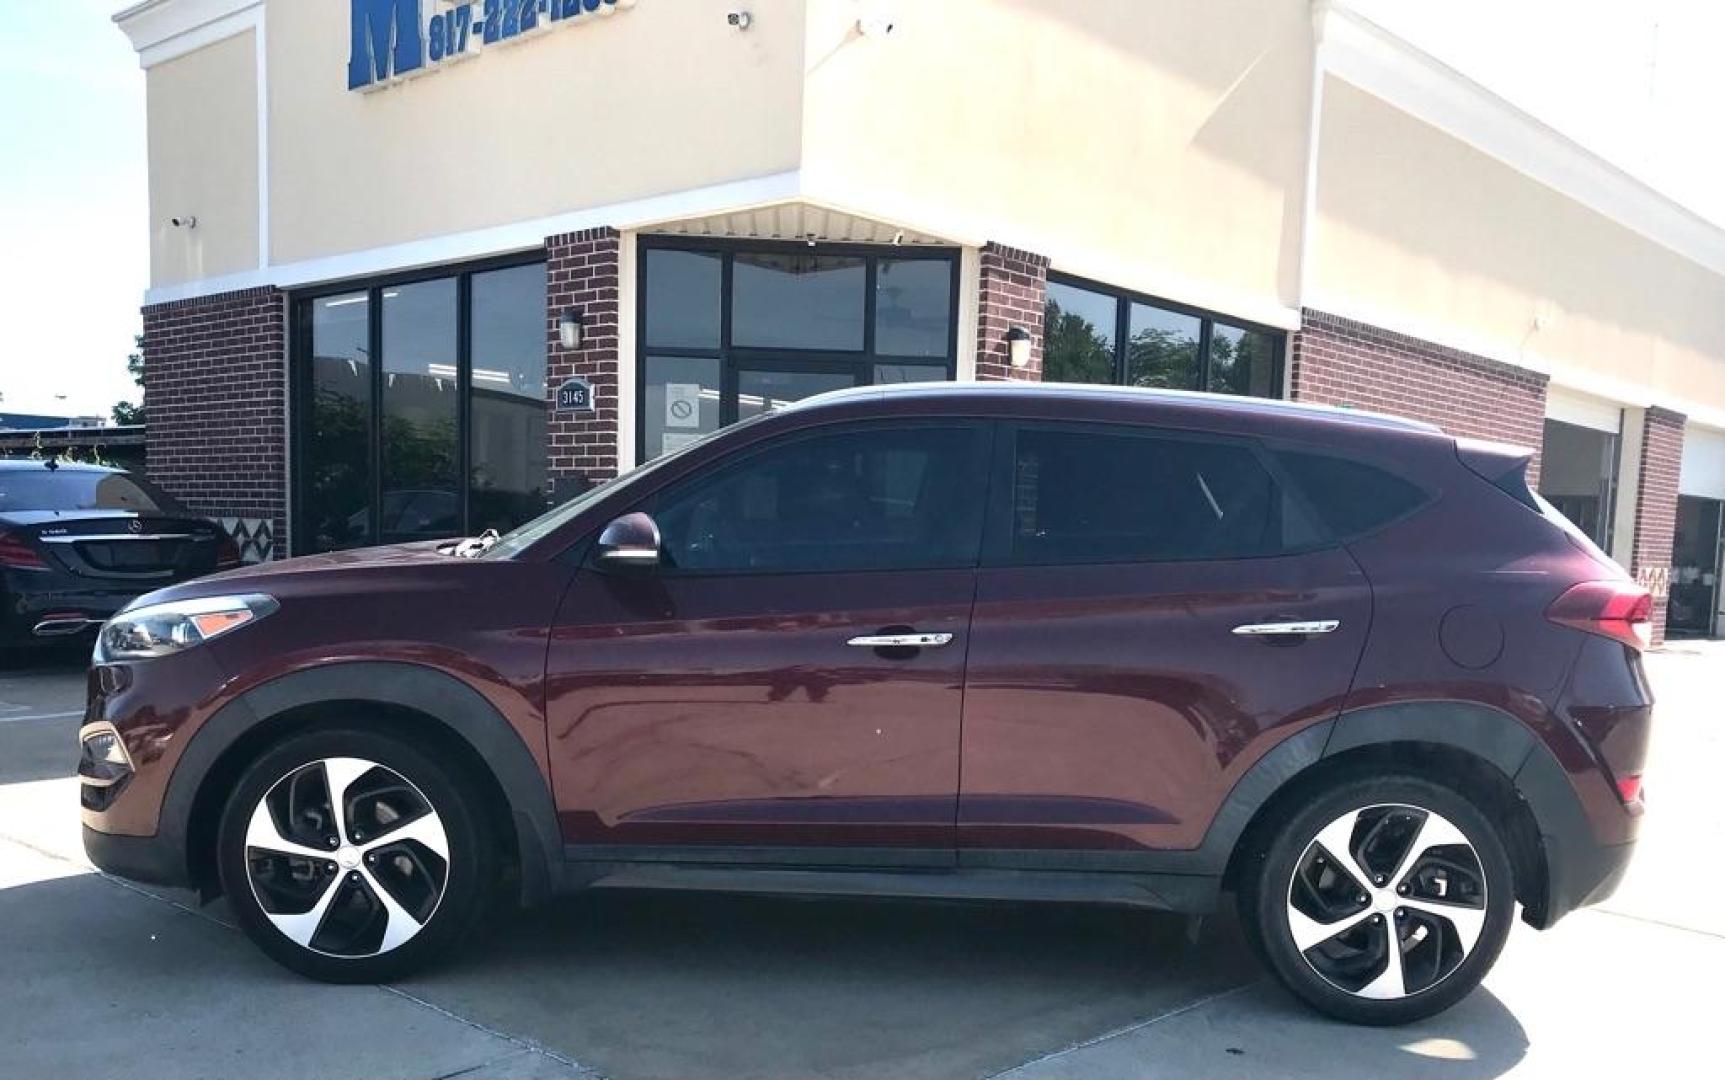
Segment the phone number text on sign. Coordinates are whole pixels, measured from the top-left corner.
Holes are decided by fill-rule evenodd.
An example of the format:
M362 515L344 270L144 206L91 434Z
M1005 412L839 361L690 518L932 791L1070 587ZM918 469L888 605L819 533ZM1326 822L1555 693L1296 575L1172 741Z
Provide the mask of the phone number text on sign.
M583 22L634 6L635 0L470 0L452 5L439 0L350 0L352 36L348 80L350 90L371 90L405 78L433 71L441 64L477 54L482 46L508 41L558 25Z

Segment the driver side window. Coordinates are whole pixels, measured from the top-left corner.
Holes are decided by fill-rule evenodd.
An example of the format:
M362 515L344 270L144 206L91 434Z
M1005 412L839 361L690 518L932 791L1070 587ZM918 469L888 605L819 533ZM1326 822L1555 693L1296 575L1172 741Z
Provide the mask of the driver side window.
M783 439L739 462L684 479L655 501L666 569L694 573L757 573L926 569L975 565L979 545L986 473L981 424L852 429Z

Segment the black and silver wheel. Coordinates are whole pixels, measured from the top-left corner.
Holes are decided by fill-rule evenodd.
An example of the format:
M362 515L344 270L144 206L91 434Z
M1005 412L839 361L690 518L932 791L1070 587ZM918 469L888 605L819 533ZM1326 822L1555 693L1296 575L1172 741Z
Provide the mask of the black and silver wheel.
M1514 878L1503 843L1493 823L1458 792L1412 777L1354 779L1312 799L1273 837L1255 881L1243 897L1250 930L1275 973L1297 995L1324 1012L1354 1022L1394 1025L1425 1017L1449 1007L1474 988L1494 962L1506 937L1513 912Z
M477 914L493 862L474 815L478 806L454 769L391 736L367 731L319 731L292 738L263 754L241 778L225 810L218 840L218 859L224 890L248 934L272 957L298 972L329 981L366 982L395 977L438 956Z

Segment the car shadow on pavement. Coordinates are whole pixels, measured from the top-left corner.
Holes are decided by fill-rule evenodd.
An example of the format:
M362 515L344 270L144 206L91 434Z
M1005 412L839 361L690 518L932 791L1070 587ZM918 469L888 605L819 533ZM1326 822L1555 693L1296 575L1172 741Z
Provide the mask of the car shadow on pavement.
M449 963L390 992L315 984L274 967L228 926L220 904L198 914L62 862L38 859L33 880L0 888L0 950L9 971L0 998L0 1077L117 1075L147 1046L151 1076L207 1075L244 1061L244 1075L438 1076L520 1049L523 1039L610 1078L946 1077L1135 1075L1082 1058L1113 1049L1156 1076L1306 1075L1287 1064L1310 1053L1313 1072L1330 1078L1437 1077L1472 1080L1497 1076L1523 1056L1527 1040L1509 1010L1485 991L1417 1029L1350 1029L1313 1016L1261 977L1231 920L1217 919L1193 945L1181 920L1107 908L798 900L690 894L592 894L539 910L500 914Z
M1207 1030L1214 1056L1192 1075L1247 1075L1240 1053L1254 1053L1264 1067L1262 1026L1293 1042L1363 1045L1360 1038L1304 1009L1264 977L1231 916L1213 917L1193 944L1184 919L1104 907L792 899L657 893L596 893L492 924L454 964L402 985L412 993L472 1019L525 1036L613 1077L989 1077L1004 1072L1117 1032L1126 1040L1191 1011L1249 1009L1240 1031ZM1514 1018L1495 997L1476 993L1458 1027L1441 1018L1399 1033L1367 1032L1383 1052L1313 1065L1328 1077L1439 1076L1468 1080L1497 1076L1524 1056L1527 1040Z

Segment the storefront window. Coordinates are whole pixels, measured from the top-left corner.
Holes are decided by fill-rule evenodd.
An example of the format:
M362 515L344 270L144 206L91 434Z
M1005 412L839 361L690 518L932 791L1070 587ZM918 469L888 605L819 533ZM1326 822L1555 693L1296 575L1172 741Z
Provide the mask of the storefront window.
M1549 419L1545 423L1539 477L1539 493L1600 547L1609 552L1618 456L1618 434Z
M317 551L362 546L371 542L369 513L373 480L370 432L373 387L369 341L369 294L360 291L311 301L307 366L309 416L301 428L305 451L299 476L305 532Z
M1048 280L1044 327L1043 378L1047 382L1120 383L1137 387L1207 390L1213 392L1268 397L1279 396L1284 335L1277 331L1220 322L1207 315L1075 280L1052 276Z
M732 341L742 347L856 351L864 348L865 266L861 258L781 253L748 253L736 255L733 268Z
M1275 372L1279 335L1237 327L1217 322L1212 325L1208 388L1216 392L1265 397L1276 396Z
M648 456L672 452L705 434L717 430L721 423L721 362L718 357L686 357L649 355L645 360L644 441L651 451Z
M953 274L946 260L895 260L880 260L877 271L875 293L875 352L882 355L910 357L945 357L950 346Z
M717 349L720 340L722 259L714 254L683 251L655 251L646 259L645 292L653 301L646 306L646 343L648 347L695 348Z
M1725 536L1725 501L1681 495L1678 499L1668 607L1667 628L1674 633L1709 635L1714 632L1721 608L1720 577Z
M383 477L380 510L380 537L385 543L453 535L461 528L457 431L460 403L456 333L456 281L451 278L387 288L382 295L383 425L382 429Z
M544 511L546 504L546 286L542 261L412 281L394 281L336 295L304 298L295 304L295 553L304 553L370 544L465 535L487 528L508 529Z
M643 337L640 346L638 453L642 462L677 449L707 432L824 391L859 385L952 379L955 357L954 299L957 262L953 252L942 250L708 242L697 245L680 239L650 238L642 241L640 273Z
M1198 389L1200 385L1200 364L1202 321L1196 317L1141 303L1132 303L1131 308L1127 358L1126 384L1130 386L1177 389Z
M471 366L469 392L469 488L470 532L493 528L504 532L542 513L547 505L547 464L546 285L544 265L537 263L472 275L471 284Z
M1118 303L1114 297L1051 280L1047 286L1043 379L1050 382L1109 383L1115 380L1115 337Z

